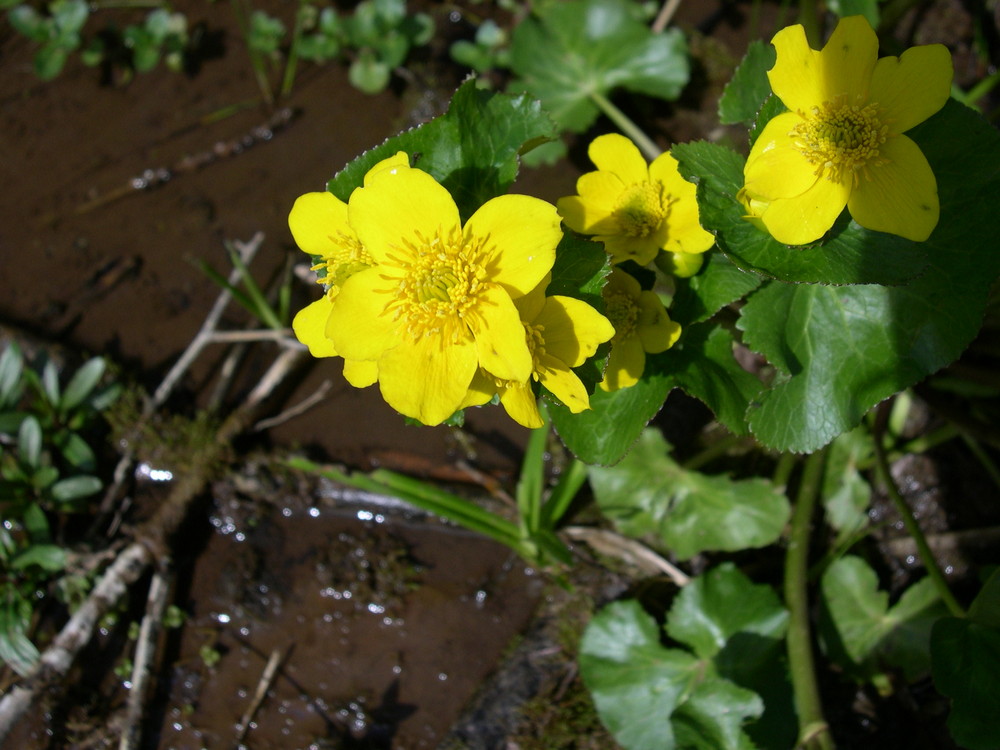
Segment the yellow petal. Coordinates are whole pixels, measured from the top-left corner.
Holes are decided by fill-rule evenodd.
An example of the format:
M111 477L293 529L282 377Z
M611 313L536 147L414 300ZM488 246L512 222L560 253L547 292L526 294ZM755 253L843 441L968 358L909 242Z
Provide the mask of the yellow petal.
M580 300L559 295L546 298L544 307L533 323L542 326L545 352L570 367L576 367L595 354L599 345L612 339L615 332L610 321L591 306Z
M632 141L625 136L615 133L600 136L594 139L588 147L588 155L598 170L610 172L618 176L626 186L648 180L648 168L646 160Z
M821 70L820 54L809 46L804 29L800 24L783 28L773 37L771 42L777 53L775 65L767 74L773 92L790 110L806 112L823 102L823 93L820 82Z
M517 310L507 293L497 285L491 285L480 295L481 304L465 312L464 318L475 339L479 365L494 376L502 380L525 381L530 377L532 370L531 354L527 344L525 330Z
M372 179L376 174L384 169L389 168L410 167L408 153L399 151L392 156L377 162L366 174L364 178L364 186L368 187Z
M346 380L353 386L357 388L362 388L367 387L378 381L378 366L377 362L369 361L345 360L344 364L343 373Z
M670 319L658 296L653 291L642 291L638 298L639 315L636 325L638 336L645 352L652 353L659 353L665 351L673 346L679 338L681 333L681 326Z
M568 227L582 234L599 234L612 233L619 230L618 220L613 216L615 207L625 188L619 177L609 172L598 171L583 174L577 182L578 195L561 198L557 202L557 209Z
M327 321L332 311L333 304L328 295L324 296L299 311L295 316L292 323L293 332L298 340L307 346L311 355L318 358L336 356L336 351L332 341L327 337L326 332Z
M611 257L612 263L618 264L630 260L642 265L648 264L656 257L660 250L660 241L658 233L653 233L646 237L633 237L623 234L595 235L594 239L603 243L606 251Z
M544 354L539 372L539 382L558 399L573 413L579 413L590 408L589 397L585 386L576 374L562 361Z
M540 428L544 423L541 417L534 394L529 383L510 383L501 395L500 401L508 415L522 426L532 429Z
M801 195L789 198L782 198L771 201L759 217L771 235L780 242L790 245L802 245L818 240L830 229L846 205L850 192L850 186L821 177L811 188Z
M338 237L341 232L353 235L348 222L348 206L329 192L313 192L300 196L294 203L288 219L290 229L296 243L301 250L314 256L331 257L339 250L341 244Z
M795 144L790 134L795 125L803 121L798 114L790 112L781 114L769 121L752 148L744 169L745 189L757 198L763 200L792 197L803 194L817 182L816 167L810 164Z
M490 280L503 286L512 297L521 296L533 290L552 268L555 258L555 249L562 237L561 221L555 207L546 201L523 195L502 195L488 201L471 216L464 229L466 240L483 240L492 253L487 270Z
M822 101L831 101L846 95L848 104L862 104L868 102L871 79L878 55L878 37L865 16L856 15L842 18L821 53L821 75Z
M858 224L869 229L895 234L914 241L925 241L938 223L939 207L936 180L929 164L917 145L908 137L901 135L887 140L880 150L880 155L889 161L885 165L869 168L870 180L863 177L851 195L848 207L852 217Z
M456 412L463 402L477 368L475 344L470 336L462 340L446 342L435 336L425 336L414 342L405 341L383 354L378 364L378 376L381 393L388 404L401 414L418 420L425 425L438 425Z
M871 100L878 104L878 118L888 126L890 135L895 135L906 131L923 121L941 109L950 96L953 73L952 58L947 48L939 44L911 47L899 57L886 57L879 60L874 69L871 90Z
M545 291L551 279L551 273L548 273L543 279L532 291L525 295L517 298L513 300L519 314L521 320L525 323L531 323L536 318L543 308L546 300Z
M370 268L355 274L348 279L338 294L327 322L326 333L340 355L352 360L377 360L386 349L394 347L399 339L393 315L385 312L386 303L391 299L384 289L385 283L378 268Z
M461 409L476 406L481 406L491 401L493 397L497 392L498 388L496 379L489 375L479 368L473 377L466 395L459 407Z
M372 175L367 186L353 191L349 203L349 220L365 248L377 263L386 262L391 254L398 254L407 243L429 242L442 233L447 234L460 226L459 212L449 192L428 174L418 169L397 167L384 169Z
M612 391L631 386L637 383L643 372L645 364L645 354L642 344L637 336L631 336L614 342L610 353L604 378L599 385L603 391Z

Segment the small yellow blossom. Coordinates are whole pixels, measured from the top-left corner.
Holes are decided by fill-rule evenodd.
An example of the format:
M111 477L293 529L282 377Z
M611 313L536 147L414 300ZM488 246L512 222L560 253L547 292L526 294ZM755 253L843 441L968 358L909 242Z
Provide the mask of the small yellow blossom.
M637 384L644 370L646 355L665 351L675 344L681 333L681 326L670 319L658 296L653 291L644 291L633 277L616 267L612 273L603 291L607 315L615 329L611 350L604 378L599 385L604 391L613 391Z
M463 406L482 405L491 400L494 394L499 394L501 403L510 417L526 428L539 428L543 423L531 383L536 380L575 414L590 408L589 396L583 383L571 368L578 367L596 353L598 346L612 338L614 331L611 322L584 301L560 295L544 296L545 281L533 292L516 300L532 361L531 378L525 381L500 380L480 370L473 381Z
M940 110L950 96L952 65L947 48L938 44L913 47L898 57L877 58L878 38L864 16L842 18L825 47L819 52L810 48L800 24L780 30L771 41L777 52L776 64L768 73L772 90L790 111L776 116L767 124L751 150L744 170L745 184L738 196L752 218L780 242L796 246L815 241L830 229L845 207L860 226L920 241L927 239L938 222L939 210L936 179L918 145L902 134Z
M618 134L601 135L591 142L587 153L598 170L582 175L577 182L578 195L561 198L556 204L567 226L582 234L592 235L602 243L615 264L631 259L642 265L651 262L661 249L676 253L699 254L714 246L714 237L700 226L695 185L683 179L679 173L676 160L666 152L648 165L637 147L627 138Z
M293 320L293 331L300 342L307 346L311 355L318 358L338 356L332 341L325 333L326 324L333 307L333 301L343 283L356 272L372 265L372 261L349 223L347 204L328 192L312 192L299 197L295 202L289 216L289 228L298 247L315 259L312 271L324 270L324 275L317 280L326 287L324 296L299 311ZM345 376L354 386L363 387L374 383L377 375L374 364L346 363ZM365 176L366 183L375 174L385 168L408 165L408 155L398 151L394 156L378 162Z
M551 270L562 229L554 206L530 196L502 195L482 205L463 226L453 197L430 174L401 164L370 174L363 187L353 191L348 204L348 220L372 264L351 274L339 287L324 332L344 360L366 363L374 367L383 397L397 411L432 426L446 420L463 404L473 378L480 367L501 380L526 381L532 373L532 359L514 300L532 291Z

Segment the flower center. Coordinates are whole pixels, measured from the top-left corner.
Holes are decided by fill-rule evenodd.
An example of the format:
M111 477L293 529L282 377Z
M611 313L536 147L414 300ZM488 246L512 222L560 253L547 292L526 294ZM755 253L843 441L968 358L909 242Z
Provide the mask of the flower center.
M338 232L337 238L332 238L338 247L331 255L325 257L310 269L314 271L325 268L325 275L316 279L320 283L330 287L331 291L342 286L352 275L373 265L374 261L357 238L343 232Z
M815 174L836 182L842 182L848 179L857 184L862 174L868 179L867 167L880 165L885 162L879 155L879 148L885 142L888 126L880 121L877 114L878 104L871 103L864 106L848 105L843 96L832 102L825 102L822 106L813 108L810 116L802 115L803 121L796 125L790 133L798 149L810 163L816 166Z
M629 294L613 292L605 296L606 309L605 314L611 323L615 331L612 341L617 341L628 337L634 334L637 321L639 317L639 309L634 299Z
M481 303L481 298L488 286L481 240L466 240L457 227L448 234L441 232L429 240L418 234L416 243L405 243L408 252L389 258L402 273L391 277L396 283L393 301L387 306L402 323L403 330L414 340L428 334L443 334L448 342L456 343L468 328L464 318L467 311Z
M663 185L659 182L644 181L632 185L624 191L618 200L612 213L624 233L628 236L644 238L656 230L667 216L670 201L668 197L663 195Z

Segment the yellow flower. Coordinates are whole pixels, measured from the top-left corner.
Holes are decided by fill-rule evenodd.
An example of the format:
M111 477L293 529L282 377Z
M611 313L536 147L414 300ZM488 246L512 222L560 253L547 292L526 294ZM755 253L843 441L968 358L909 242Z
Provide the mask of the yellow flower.
M535 429L543 424L531 383L536 380L575 414L590 408L588 393L583 383L571 368L578 367L595 354L598 346L612 338L614 329L610 321L585 302L577 299L558 295L547 297L543 294L547 280L529 294L514 301L519 311L532 361L530 380L518 381L497 379L480 370L473 380L463 406L483 405L497 393L508 415L522 426Z
M365 185L350 196L347 218L373 265L356 272L344 281L333 303L325 331L337 352L347 360L375 363L382 396L397 411L429 425L439 424L460 408L479 366L498 378L525 382L531 374L531 355L513 299L532 291L551 269L562 233L556 209L546 202L526 196L504 195L486 202L462 225L457 207L448 191L422 170L397 165L369 175Z
M822 51L810 49L801 25L780 30L771 41L777 51L776 65L767 73L773 91L790 111L776 116L767 124L751 150L744 170L745 184L738 196L752 218L760 222L780 242L797 245L815 241L829 230L845 206L860 226L918 241L926 240L938 222L939 208L935 176L919 147L903 133L940 110L950 95L952 64L947 48L939 44L913 47L900 56L877 59L878 39L865 17L855 16L842 19Z
M613 391L636 384L644 371L647 353L660 353L670 348L680 338L681 326L670 319L659 298L653 291L642 291L639 283L632 276L617 268L612 273L603 291L607 315L615 329L611 350L604 378L599 385L604 391Z
M289 216L289 227L297 246L316 260L311 270L325 269L325 274L317 280L326 287L324 296L299 311L293 320L292 328L299 341L307 346L311 355L318 358L338 356L332 341L326 334L326 324L333 307L333 301L345 280L358 271L371 266L373 262L349 224L347 204L328 192L312 192L299 197L295 202ZM377 369L373 363L346 362L344 375L356 388L370 385L377 380ZM365 176L365 182L382 169L409 165L406 152L397 152L394 156L378 162Z
M666 152L648 165L637 147L625 136L607 133L591 142L587 153L598 170L582 175L577 182L578 195L561 198L556 204L567 226L582 234L595 235L595 239L602 242L616 264L630 259L644 265L652 261L661 249L676 253L703 253L714 245L714 237L702 228L699 222L695 185L683 179L679 173L676 160Z

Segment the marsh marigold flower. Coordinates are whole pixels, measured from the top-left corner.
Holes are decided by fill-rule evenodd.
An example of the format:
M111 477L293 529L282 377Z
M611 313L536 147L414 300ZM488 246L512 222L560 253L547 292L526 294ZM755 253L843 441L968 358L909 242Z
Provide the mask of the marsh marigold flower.
M295 202L289 216L289 227L299 248L317 260L311 270L325 272L317 280L326 287L324 296L299 311L293 320L293 330L299 341L307 346L311 355L318 358L338 356L332 341L326 334L326 324L341 286L349 277L358 271L371 266L373 262L349 224L347 204L328 192L312 192L300 196ZM377 379L377 368L374 362L345 361L344 375L347 380L358 388L370 385ZM408 166L408 155L398 151L394 156L379 162L366 175L366 181L382 169L395 166Z
M646 355L665 351L675 344L681 333L681 326L670 319L660 299L654 292L642 290L638 281L624 271L616 268L612 272L603 291L607 315L615 329L611 350L604 378L599 385L604 391L613 391L637 384L644 370Z
M561 198L556 204L567 226L582 234L592 235L601 242L615 264L631 259L642 265L651 262L661 249L676 253L701 254L713 246L715 237L700 227L695 185L683 179L679 173L676 160L666 152L648 165L637 147L627 138L618 134L601 135L591 142L587 153L598 170L582 175L577 182L578 195Z
M532 373L532 357L514 300L533 290L552 268L556 247L562 235L556 207L529 196L503 195L486 202L463 225L451 194L429 174L406 165L394 165L368 174L364 186L353 191L348 203L348 222L370 262L341 282L323 331L337 353L348 362L367 363L375 370L383 398L397 411L432 426L445 420L460 407L480 366L496 378L526 382Z
M937 44L913 47L898 57L877 58L878 38L864 16L842 18L825 47L820 52L810 48L801 25L780 30L771 41L777 52L776 65L767 73L772 89L790 111L770 120L751 149L744 171L745 183L738 196L753 220L759 221L776 240L793 246L815 241L830 229L846 205L855 222L868 229L891 233L916 241L926 240L938 222L939 208L935 176L918 146L903 133L939 111L950 96L952 62L946 47Z
M481 370L475 377L463 406L485 405L496 393L509 416L523 426L533 429L542 426L543 422L532 387L532 381L538 381L574 414L590 408L589 396L582 380L570 369L579 366L596 353L598 346L612 338L614 329L610 321L591 306L578 299L557 295L546 297L544 291L547 280L530 294L515 300L522 322L525 336L532 359L531 377L524 381L500 380Z

